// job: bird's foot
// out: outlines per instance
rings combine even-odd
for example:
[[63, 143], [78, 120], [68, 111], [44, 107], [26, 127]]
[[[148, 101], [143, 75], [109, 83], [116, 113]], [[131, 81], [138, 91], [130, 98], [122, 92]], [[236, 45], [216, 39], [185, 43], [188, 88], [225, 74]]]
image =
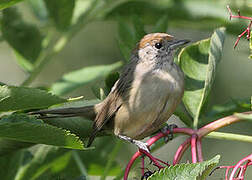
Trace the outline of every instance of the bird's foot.
[[146, 151], [148, 153], [150, 153], [150, 151], [148, 147], [148, 144], [137, 140], [135, 140], [129, 137], [122, 135], [118, 135], [119, 138], [126, 141], [131, 142], [131, 143], [136, 145], [139, 149], [140, 151], [140, 149]]
[[147, 143], [142, 142], [137, 140], [133, 140], [132, 144], [133, 142], [138, 148], [147, 152], [148, 153], [150, 153], [150, 151]]
[[[173, 133], [173, 129], [179, 127], [175, 124], [168, 125], [168, 124], [161, 129], [160, 130], [162, 133], [166, 135], [164, 138], [165, 143], [166, 143], [172, 140], [174, 136]], [[169, 131], [169, 134], [167, 134], [167, 131]]]

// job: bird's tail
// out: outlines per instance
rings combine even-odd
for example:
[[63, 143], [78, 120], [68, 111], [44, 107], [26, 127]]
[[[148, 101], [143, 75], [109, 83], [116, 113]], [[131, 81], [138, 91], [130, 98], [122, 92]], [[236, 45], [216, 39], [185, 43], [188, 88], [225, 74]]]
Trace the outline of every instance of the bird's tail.
[[64, 108], [54, 109], [50, 109], [35, 111], [28, 113], [31, 115], [39, 115], [38, 117], [39, 119], [54, 118], [62, 118], [71, 117], [75, 117], [79, 116], [87, 118], [91, 120], [94, 120], [96, 116], [97, 111], [96, 110], [95, 106], [86, 106], [84, 107], [76, 107]]

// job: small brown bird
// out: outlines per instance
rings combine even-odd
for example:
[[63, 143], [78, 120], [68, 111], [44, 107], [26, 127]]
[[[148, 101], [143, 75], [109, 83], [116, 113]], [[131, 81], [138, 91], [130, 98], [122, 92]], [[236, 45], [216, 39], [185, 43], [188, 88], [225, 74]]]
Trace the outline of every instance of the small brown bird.
[[130, 62], [124, 67], [120, 77], [113, 87], [108, 96], [100, 103], [93, 106], [60, 109], [44, 110], [33, 112], [33, 114], [40, 114], [42, 118], [51, 117], [47, 114], [56, 114], [60, 117], [79, 116], [83, 116], [94, 120], [93, 126], [93, 130], [89, 138], [88, 147], [90, 146], [99, 131], [106, 129], [112, 131], [112, 133], [121, 139], [128, 141], [135, 144], [140, 148], [149, 151], [145, 143], [138, 141], [157, 131], [169, 118], [175, 110], [177, 105], [181, 102], [184, 90], [184, 75], [180, 68], [173, 62], [174, 54], [177, 48], [180, 47], [189, 42], [189, 40], [177, 40], [172, 36], [165, 33], [154, 33], [144, 36], [133, 51], [132, 53]]

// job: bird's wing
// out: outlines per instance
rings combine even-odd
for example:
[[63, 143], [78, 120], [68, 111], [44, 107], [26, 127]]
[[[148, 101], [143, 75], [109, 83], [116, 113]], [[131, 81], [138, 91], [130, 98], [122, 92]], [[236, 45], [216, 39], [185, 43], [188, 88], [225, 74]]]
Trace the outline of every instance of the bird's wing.
[[92, 143], [97, 134], [108, 121], [114, 117], [116, 113], [125, 101], [129, 100], [128, 99], [129, 90], [134, 77], [133, 74], [134, 71], [129, 67], [133, 66], [129, 64], [127, 65], [126, 65], [119, 79], [115, 84], [112, 89], [110, 93], [102, 103], [100, 110], [97, 114], [96, 118], [93, 125], [93, 129], [91, 135], [90, 135], [87, 147], [89, 147]]

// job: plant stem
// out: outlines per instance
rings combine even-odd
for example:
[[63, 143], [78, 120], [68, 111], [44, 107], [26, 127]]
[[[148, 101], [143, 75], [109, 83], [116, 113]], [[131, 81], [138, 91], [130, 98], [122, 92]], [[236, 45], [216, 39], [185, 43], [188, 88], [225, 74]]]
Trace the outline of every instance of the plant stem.
[[103, 180], [105, 180], [107, 175], [108, 175], [110, 169], [111, 169], [113, 162], [114, 162], [116, 157], [118, 153], [121, 148], [122, 144], [121, 141], [117, 141], [115, 146], [112, 151], [109, 155], [108, 161], [106, 165], [105, 169], [100, 179]]
[[227, 140], [238, 141], [243, 142], [247, 142], [252, 143], [252, 136], [244, 135], [230, 133], [216, 132], [212, 132], [210, 133], [205, 137], [214, 139]]
[[86, 180], [90, 179], [88, 177], [88, 175], [86, 169], [78, 153], [74, 150], [72, 151], [73, 157], [73, 158], [75, 161], [82, 175], [85, 176]]
[[[238, 117], [234, 115], [230, 115], [232, 116], [229, 116], [219, 119], [208, 124], [201, 128], [197, 131], [197, 134], [200, 138], [207, 135], [208, 134], [221, 128], [226, 126], [243, 120], [243, 119]], [[244, 112], [241, 114], [252, 114], [252, 111], [248, 111], [250, 112]]]
[[196, 163], [197, 161], [197, 150], [196, 146], [197, 140], [197, 136], [196, 135], [192, 135], [191, 140], [191, 149], [192, 163]]

